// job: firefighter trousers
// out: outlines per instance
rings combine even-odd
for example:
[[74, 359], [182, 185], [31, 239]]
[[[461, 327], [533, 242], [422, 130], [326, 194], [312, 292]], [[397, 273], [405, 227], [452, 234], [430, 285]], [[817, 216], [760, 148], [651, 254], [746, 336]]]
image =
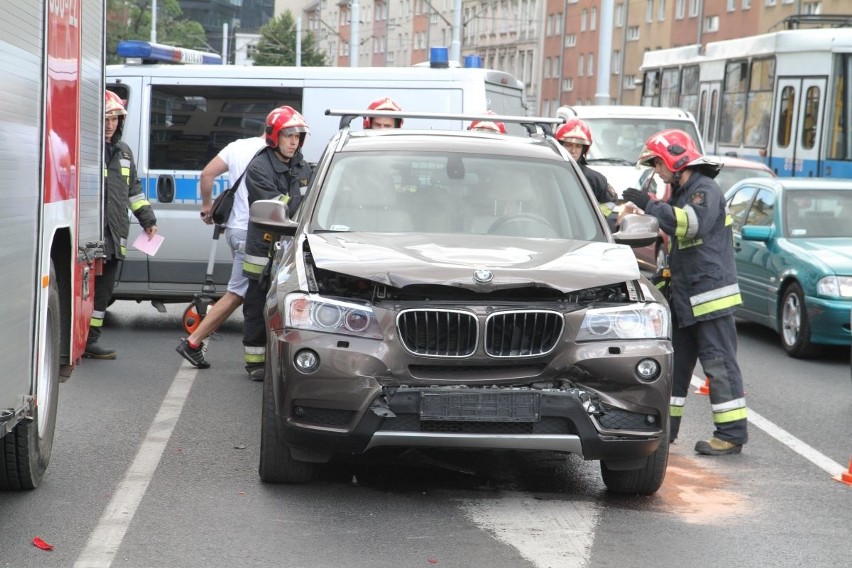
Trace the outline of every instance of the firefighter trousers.
[[714, 434], [716, 438], [738, 444], [744, 444], [748, 440], [746, 410], [742, 375], [736, 359], [737, 335], [734, 316], [728, 315], [709, 320], [699, 321], [692, 325], [681, 328], [677, 326], [676, 317], [673, 313], [673, 386], [671, 402], [670, 437], [674, 440], [678, 434], [685, 402], [696, 363], [700, 361], [705, 375], [709, 379], [710, 389], [709, 395], [715, 428]]
[[95, 290], [92, 315], [87, 340], [87, 344], [93, 344], [97, 342], [101, 334], [107, 308], [112, 297], [119, 268], [121, 264], [121, 259], [113, 257], [105, 260], [103, 264], [102, 274], [96, 276], [94, 284]]
[[243, 305], [244, 324], [243, 329], [243, 340], [246, 368], [259, 367], [265, 365], [266, 335], [264, 316], [266, 289], [258, 280], [249, 278]]

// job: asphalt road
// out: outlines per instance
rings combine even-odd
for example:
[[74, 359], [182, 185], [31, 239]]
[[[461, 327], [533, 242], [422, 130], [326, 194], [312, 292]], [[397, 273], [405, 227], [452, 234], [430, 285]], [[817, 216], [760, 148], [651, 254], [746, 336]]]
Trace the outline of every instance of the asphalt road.
[[[852, 487], [833, 481], [830, 474], [847, 469], [852, 455], [852, 392], [848, 349], [829, 350], [818, 360], [800, 361], [787, 358], [772, 332], [746, 323], [739, 324], [740, 354], [751, 417], [750, 441], [742, 455], [714, 459], [695, 455], [691, 446], [712, 431], [708, 397], [690, 394], [679, 442], [672, 447], [667, 478], [659, 494], [641, 499], [608, 496], [595, 463], [553, 454], [411, 452], [402, 457], [382, 455], [366, 463], [335, 464], [305, 486], [267, 486], [257, 479], [261, 385], [248, 381], [242, 368], [239, 320], [229, 323], [207, 353], [214, 367], [201, 371], [192, 370], [173, 350], [180, 336], [180, 305], [168, 306], [169, 314], [160, 314], [148, 305], [118, 302], [109, 311], [102, 343], [118, 348], [117, 361], [84, 361], [60, 391], [59, 424], [49, 473], [39, 490], [23, 493], [0, 493], [0, 566], [218, 567], [283, 565], [292, 568], [440, 567], [539, 568], [681, 566], [846, 566], [852, 555]], [[49, 552], [32, 546], [36, 535], [54, 546]]]

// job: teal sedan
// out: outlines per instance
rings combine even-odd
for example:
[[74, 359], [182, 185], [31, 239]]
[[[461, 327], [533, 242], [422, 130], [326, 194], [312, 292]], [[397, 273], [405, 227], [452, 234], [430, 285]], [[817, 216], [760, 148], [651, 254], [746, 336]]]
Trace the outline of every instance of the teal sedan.
[[750, 178], [737, 183], [726, 192], [726, 199], [733, 222], [735, 257], [743, 303], [737, 310], [737, 317], [771, 327], [779, 333], [784, 349], [790, 356], [801, 358], [814, 356], [822, 345], [850, 345], [850, 310], [852, 306], [852, 181], [822, 178]]

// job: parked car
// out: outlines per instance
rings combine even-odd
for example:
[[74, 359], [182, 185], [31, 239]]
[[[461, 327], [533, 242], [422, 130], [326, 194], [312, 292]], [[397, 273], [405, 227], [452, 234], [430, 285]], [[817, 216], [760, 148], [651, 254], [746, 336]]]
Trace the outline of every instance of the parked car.
[[[315, 179], [293, 221], [279, 201], [258, 201], [251, 208], [251, 222], [284, 236], [273, 262], [267, 306], [268, 337], [259, 472], [263, 482], [308, 482], [314, 464], [383, 447], [566, 451], [599, 462], [605, 485], [612, 492], [648, 494], [659, 489], [667, 466], [671, 355], [669, 312], [664, 299], [639, 271], [630, 248], [616, 243], [644, 244], [656, 237], [657, 221], [640, 215], [625, 219], [617, 235], [611, 235], [578, 168], [552, 136], [517, 137], [471, 131], [395, 129], [352, 132], [344, 125], [318, 163]], [[435, 115], [435, 119], [474, 120], [474, 116]], [[499, 116], [492, 120], [530, 122], [529, 118]]]
[[[724, 193], [736, 183], [744, 179], [752, 177], [761, 178], [776, 177], [773, 171], [765, 165], [756, 161], [726, 156], [707, 156], [723, 164], [723, 168], [715, 179]], [[666, 261], [665, 257], [669, 241], [668, 235], [660, 231], [659, 237], [656, 242], [648, 246], [635, 248], [634, 251], [641, 269], [652, 273], [661, 268]], [[657, 199], [668, 200], [671, 190], [670, 186], [657, 179], [657, 183], [651, 186], [653, 192], [652, 196]], [[645, 180], [644, 175], [640, 181]], [[635, 213], [635, 208], [630, 211]]]
[[806, 357], [816, 355], [820, 345], [850, 345], [850, 326], [849, 315], [852, 305], [852, 181], [821, 178], [751, 178], [735, 184], [726, 195], [733, 222], [735, 255], [743, 304], [736, 312], [739, 317], [771, 327], [779, 333], [784, 350], [793, 357]]

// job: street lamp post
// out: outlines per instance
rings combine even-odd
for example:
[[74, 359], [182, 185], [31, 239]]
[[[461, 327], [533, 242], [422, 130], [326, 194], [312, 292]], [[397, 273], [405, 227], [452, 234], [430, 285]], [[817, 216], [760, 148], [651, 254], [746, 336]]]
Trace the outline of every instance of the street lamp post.
[[156, 22], [156, 13], [157, 7], [156, 0], [152, 0], [151, 15], [151, 33], [150, 35], [151, 39], [151, 43], [157, 43]]

